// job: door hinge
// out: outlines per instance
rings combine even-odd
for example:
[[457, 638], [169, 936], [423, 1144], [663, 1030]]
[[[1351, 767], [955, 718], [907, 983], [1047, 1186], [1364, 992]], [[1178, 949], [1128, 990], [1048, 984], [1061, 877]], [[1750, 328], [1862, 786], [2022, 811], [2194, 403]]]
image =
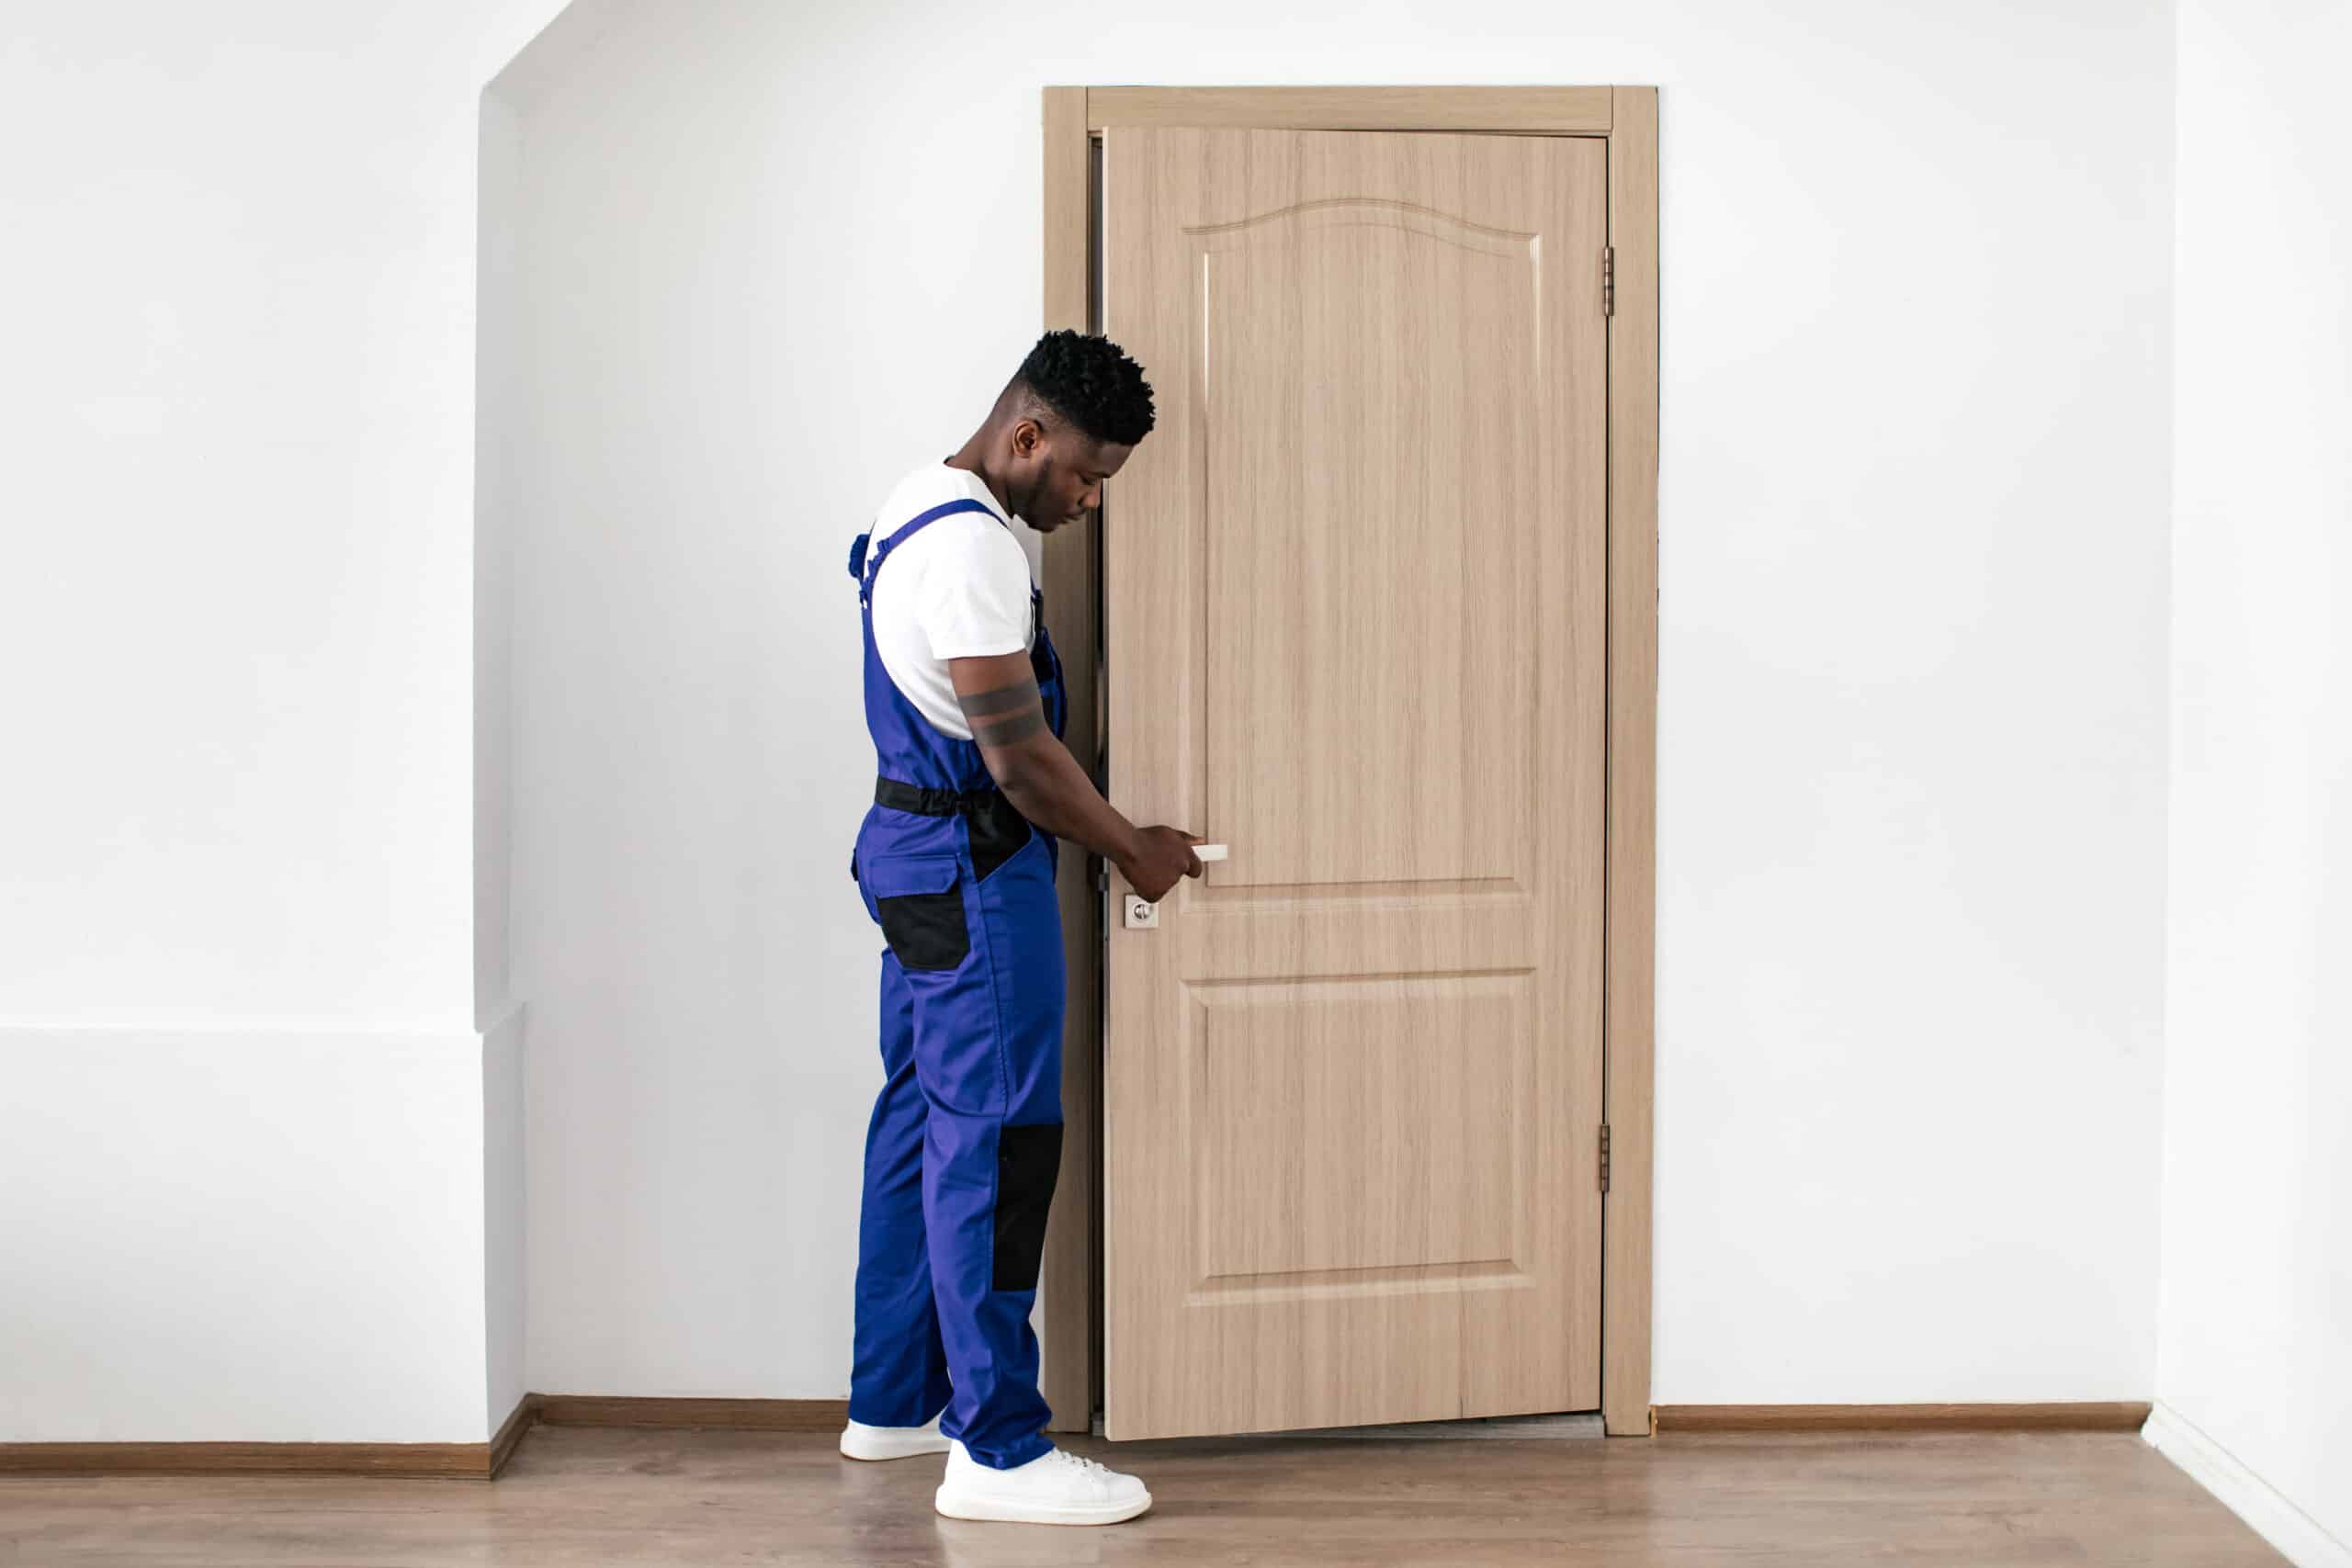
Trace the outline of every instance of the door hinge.
[[1599, 1128], [1599, 1189], [1603, 1193], [1608, 1193], [1611, 1186], [1611, 1137], [1609, 1125], [1603, 1122]]
[[1602, 275], [1604, 315], [1614, 316], [1614, 255], [1613, 247], [1605, 247], [1603, 252]]

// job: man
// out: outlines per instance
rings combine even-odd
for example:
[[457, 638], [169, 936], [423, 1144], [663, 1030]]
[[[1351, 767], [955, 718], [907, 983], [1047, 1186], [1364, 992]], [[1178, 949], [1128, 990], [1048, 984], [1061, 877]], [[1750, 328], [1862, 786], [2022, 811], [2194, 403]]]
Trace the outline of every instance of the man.
[[963, 1518], [1091, 1525], [1131, 1519], [1151, 1506], [1142, 1482], [1057, 1450], [1042, 1434], [1050, 1411], [1037, 1390], [1038, 1347], [1029, 1324], [1061, 1146], [1062, 936], [1053, 878], [1059, 836], [1114, 861], [1141, 897], [1155, 900], [1199, 867], [1191, 835], [1169, 827], [1136, 828], [1105, 801], [1060, 739], [1065, 714], [1061, 674], [1012, 517], [1046, 534], [1082, 519], [1154, 422], [1151, 392], [1136, 363], [1107, 340], [1060, 331], [1037, 342], [978, 431], [952, 457], [907, 476], [851, 553], [865, 623], [865, 704], [880, 773], [853, 866], [869, 912], [882, 927], [881, 1051], [887, 1078], [868, 1128], [849, 1423], [839, 1446], [854, 1460], [948, 1453], [937, 1511]]

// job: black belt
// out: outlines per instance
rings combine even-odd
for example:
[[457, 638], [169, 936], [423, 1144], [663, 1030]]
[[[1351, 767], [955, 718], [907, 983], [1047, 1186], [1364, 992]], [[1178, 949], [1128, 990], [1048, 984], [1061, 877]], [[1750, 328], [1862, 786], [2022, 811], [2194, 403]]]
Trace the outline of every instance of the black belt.
[[885, 777], [876, 779], [875, 803], [885, 807], [927, 817], [950, 817], [960, 813], [991, 809], [1003, 802], [1001, 792], [992, 788], [962, 792], [920, 787]]

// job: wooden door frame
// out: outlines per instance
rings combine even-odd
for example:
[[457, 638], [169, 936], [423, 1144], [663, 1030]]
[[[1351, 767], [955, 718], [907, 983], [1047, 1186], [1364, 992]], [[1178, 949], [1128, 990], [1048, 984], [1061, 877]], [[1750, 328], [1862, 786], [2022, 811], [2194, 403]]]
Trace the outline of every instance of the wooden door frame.
[[[1657, 607], [1658, 296], [1657, 89], [1652, 86], [1453, 86], [1281, 87], [1050, 86], [1043, 89], [1044, 327], [1090, 329], [1094, 301], [1092, 142], [1109, 127], [1155, 125], [1300, 130], [1487, 132], [1596, 137], [1608, 142], [1610, 243], [1614, 254], [1614, 308], [1608, 333], [1608, 637], [1604, 1047], [1608, 1181], [1602, 1202], [1602, 1413], [1612, 1436], [1650, 1432]], [[1059, 1431], [1087, 1430], [1101, 1396], [1100, 985], [1104, 901], [1085, 855], [1065, 855], [1059, 878], [1069, 987], [1064, 1072], [1065, 1155], [1043, 1263], [1043, 1387]], [[1091, 767], [1101, 754], [1099, 544], [1092, 528], [1051, 534], [1044, 544], [1046, 616], [1065, 649], [1071, 702], [1069, 744]]]

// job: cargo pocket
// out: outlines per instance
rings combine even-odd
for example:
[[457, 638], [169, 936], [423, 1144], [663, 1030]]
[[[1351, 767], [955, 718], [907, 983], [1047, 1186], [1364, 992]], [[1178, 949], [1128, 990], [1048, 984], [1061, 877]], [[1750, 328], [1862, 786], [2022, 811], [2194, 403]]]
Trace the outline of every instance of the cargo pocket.
[[999, 1134], [999, 1179], [995, 1214], [992, 1291], [1032, 1292], [1037, 1284], [1049, 1207], [1057, 1185], [1063, 1136], [1062, 1122], [1001, 1127]]
[[969, 953], [970, 939], [956, 860], [949, 856], [876, 856], [866, 867], [865, 889], [872, 897], [886, 942], [903, 967], [910, 971], [942, 971], [958, 968]]

